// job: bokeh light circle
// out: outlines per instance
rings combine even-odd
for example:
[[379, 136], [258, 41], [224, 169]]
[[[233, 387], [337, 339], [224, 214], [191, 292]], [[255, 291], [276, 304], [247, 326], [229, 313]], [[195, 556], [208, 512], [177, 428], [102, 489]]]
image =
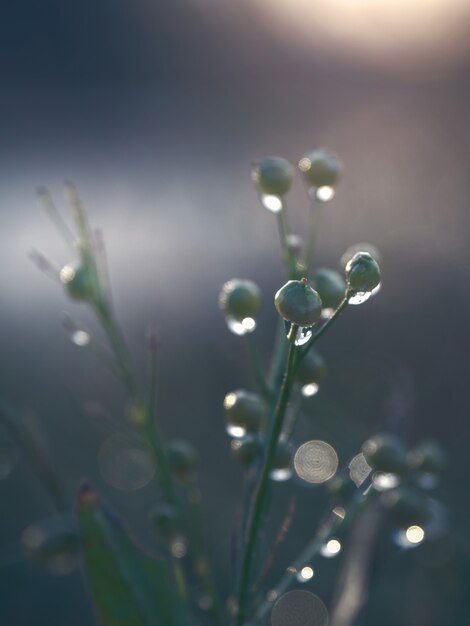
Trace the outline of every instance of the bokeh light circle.
[[286, 593], [279, 598], [273, 608], [271, 615], [271, 622], [272, 626], [327, 626], [328, 622], [328, 612], [324, 604], [320, 598], [311, 592], [303, 590], [294, 590]]
[[294, 467], [298, 476], [304, 480], [311, 483], [322, 483], [330, 479], [336, 472], [339, 464], [337, 453], [331, 445], [321, 440], [311, 440], [301, 445], [296, 452], [294, 459]]

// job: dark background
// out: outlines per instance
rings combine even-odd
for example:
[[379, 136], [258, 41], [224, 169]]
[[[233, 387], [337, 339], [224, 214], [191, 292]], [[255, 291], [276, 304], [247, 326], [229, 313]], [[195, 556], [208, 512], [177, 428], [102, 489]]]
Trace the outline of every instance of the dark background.
[[[330, 366], [322, 394], [306, 403], [303, 435], [330, 440], [346, 464], [370, 432], [392, 425], [412, 444], [424, 438], [435, 437], [447, 448], [450, 462], [438, 495], [449, 511], [446, 534], [408, 553], [384, 547], [375, 560], [370, 603], [357, 623], [387, 626], [465, 624], [469, 621], [468, 458], [469, 251], [469, 196], [470, 8], [465, 0], [443, 3], [318, 1], [313, 11], [306, 2], [256, 1], [233, 4], [208, 0], [44, 2], [4, 2], [0, 22], [0, 336], [0, 396], [17, 413], [33, 412], [51, 443], [52, 456], [72, 497], [83, 476], [89, 476], [111, 504], [145, 537], [145, 512], [154, 500], [152, 485], [130, 494], [112, 490], [98, 473], [97, 452], [110, 429], [83, 415], [82, 402], [93, 399], [121, 419], [126, 397], [90, 353], [72, 346], [59, 322], [65, 309], [99, 335], [100, 331], [83, 306], [69, 301], [59, 287], [38, 272], [27, 256], [34, 247], [61, 265], [72, 259], [35, 200], [35, 186], [47, 184], [64, 212], [62, 180], [73, 179], [94, 223], [105, 231], [117, 309], [139, 367], [144, 368], [144, 339], [149, 320], [160, 328], [162, 363], [160, 427], [170, 436], [186, 436], [198, 447], [206, 513], [221, 590], [228, 589], [228, 537], [240, 491], [241, 473], [230, 459], [220, 404], [226, 391], [253, 384], [240, 341], [228, 334], [216, 304], [222, 282], [234, 276], [252, 278], [261, 284], [265, 299], [257, 341], [267, 360], [275, 324], [272, 295], [284, 282], [274, 218], [259, 206], [249, 176], [251, 162], [267, 154], [279, 154], [294, 162], [313, 146], [324, 145], [340, 155], [345, 172], [335, 200], [325, 209], [318, 249], [318, 262], [334, 267], [347, 246], [360, 241], [372, 241], [382, 253], [383, 289], [375, 299], [348, 312], [320, 346]], [[18, 544], [22, 528], [52, 512], [47, 497], [22, 458], [0, 486], [0, 623], [9, 626], [82, 625], [92, 623], [91, 611], [78, 574], [56, 578], [23, 559]], [[295, 555], [310, 527], [311, 491], [299, 490], [298, 530], [284, 545], [279, 568]], [[296, 233], [306, 227], [307, 203], [299, 180], [289, 200], [289, 219]], [[329, 601], [336, 566], [329, 562], [310, 588]], [[292, 487], [280, 486], [280, 503]]]

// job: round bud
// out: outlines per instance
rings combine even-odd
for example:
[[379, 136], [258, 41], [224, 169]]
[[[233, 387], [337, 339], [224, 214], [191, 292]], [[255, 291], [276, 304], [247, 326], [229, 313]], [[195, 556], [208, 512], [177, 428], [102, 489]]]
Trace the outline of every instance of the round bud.
[[380, 472], [402, 474], [406, 468], [406, 450], [400, 439], [394, 435], [390, 434], [380, 434], [372, 437], [362, 445], [362, 452], [368, 464], [375, 470]]
[[92, 294], [92, 285], [89, 272], [87, 269], [82, 266], [75, 268], [70, 265], [65, 265], [60, 272], [60, 280], [64, 285], [69, 295], [73, 298], [79, 300], [89, 300]]
[[248, 434], [241, 438], [233, 439], [231, 443], [231, 449], [234, 457], [243, 467], [247, 468], [253, 463], [257, 456], [260, 448], [261, 442], [259, 436], [254, 434]]
[[308, 285], [306, 279], [289, 281], [275, 294], [275, 305], [278, 312], [284, 319], [294, 324], [304, 327], [311, 326], [317, 322], [321, 316], [322, 304], [320, 297], [316, 291]]
[[325, 361], [321, 355], [315, 350], [311, 349], [304, 357], [301, 361], [296, 372], [296, 380], [301, 385], [307, 385], [313, 383], [320, 384], [324, 377], [326, 372], [326, 366]]
[[358, 292], [371, 292], [380, 284], [381, 276], [379, 265], [371, 255], [367, 252], [358, 252], [347, 262], [345, 269], [347, 283], [349, 291]]
[[355, 491], [356, 487], [353, 481], [348, 477], [344, 476], [336, 475], [325, 483], [325, 486], [328, 492], [333, 499], [343, 501], [345, 500]]
[[164, 503], [160, 503], [151, 510], [148, 515], [151, 526], [156, 535], [169, 542], [178, 532], [178, 515], [176, 509], [171, 505]]
[[167, 443], [166, 448], [167, 457], [170, 470], [175, 476], [181, 480], [184, 480], [190, 477], [194, 473], [197, 460], [197, 453], [193, 445], [185, 440], [176, 439]]
[[254, 432], [258, 431], [266, 415], [266, 405], [262, 397], [255, 393], [244, 390], [237, 390], [227, 394], [224, 399], [224, 405], [227, 427], [227, 431], [233, 436], [239, 437], [243, 436], [248, 432]]
[[262, 193], [267, 194], [281, 196], [285, 195], [291, 187], [294, 175], [294, 168], [288, 161], [280, 157], [266, 157], [257, 163], [252, 172], [252, 179], [258, 187]]
[[323, 148], [319, 148], [307, 153], [299, 162], [299, 168], [303, 175], [309, 186], [317, 188], [327, 186], [334, 187], [338, 180], [341, 172], [341, 163], [335, 154]]
[[261, 306], [261, 292], [258, 286], [250, 280], [232, 279], [224, 284], [219, 296], [219, 306], [226, 315], [240, 321], [248, 317], [254, 317], [258, 312]]
[[444, 469], [446, 462], [446, 455], [444, 450], [438, 442], [432, 441], [424, 441], [408, 453], [408, 461], [409, 465], [412, 469], [431, 474], [440, 474]]
[[407, 527], [413, 525], [422, 525], [429, 521], [430, 515], [429, 499], [417, 490], [402, 486], [392, 490], [383, 493], [381, 497], [382, 502], [389, 511], [391, 518], [396, 525], [400, 527]]
[[312, 281], [315, 289], [320, 296], [324, 308], [336, 309], [342, 301], [345, 295], [346, 289], [346, 285], [343, 277], [336, 271], [326, 268], [321, 268], [316, 271]]
[[29, 556], [42, 564], [53, 573], [60, 574], [65, 574], [74, 570], [78, 564], [78, 557], [80, 549], [80, 537], [78, 521], [75, 515], [68, 513], [60, 513], [44, 519], [29, 526], [23, 532], [21, 538], [21, 544]]

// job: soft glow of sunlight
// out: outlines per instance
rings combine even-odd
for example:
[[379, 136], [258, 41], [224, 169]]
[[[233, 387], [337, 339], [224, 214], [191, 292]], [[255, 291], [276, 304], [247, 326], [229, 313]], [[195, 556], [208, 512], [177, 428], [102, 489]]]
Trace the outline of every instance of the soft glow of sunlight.
[[329, 48], [335, 54], [347, 54], [351, 57], [361, 57], [371, 63], [382, 63], [412, 69], [433, 59], [443, 64], [461, 56], [463, 50], [469, 50], [468, 23], [470, 4], [467, 0], [315, 0], [255, 0], [255, 5], [265, 20], [268, 15], [271, 19], [271, 27], [293, 44], [300, 44], [314, 49]]
[[414, 525], [407, 528], [406, 533], [406, 538], [410, 543], [415, 544], [419, 544], [424, 540], [425, 534], [424, 530], [420, 526]]

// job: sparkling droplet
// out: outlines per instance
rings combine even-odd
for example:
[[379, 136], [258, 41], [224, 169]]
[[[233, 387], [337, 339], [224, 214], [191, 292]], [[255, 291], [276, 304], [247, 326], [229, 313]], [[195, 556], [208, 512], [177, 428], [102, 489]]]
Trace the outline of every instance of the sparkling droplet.
[[226, 431], [231, 437], [240, 438], [245, 436], [247, 431], [245, 430], [247, 429], [242, 426], [230, 424], [226, 424]]
[[348, 303], [352, 305], [359, 305], [365, 302], [372, 296], [372, 292], [356, 292], [348, 298]]
[[300, 582], [306, 582], [313, 578], [314, 574], [314, 569], [309, 566], [305, 566], [298, 572], [297, 576], [297, 580]]
[[72, 342], [79, 347], [83, 347], [87, 346], [90, 342], [91, 338], [89, 333], [81, 329], [77, 329], [77, 330], [73, 332], [70, 336]]
[[319, 484], [328, 480], [336, 473], [339, 463], [337, 454], [333, 447], [324, 441], [314, 440], [303, 443], [298, 449], [294, 457], [294, 464], [295, 470], [298, 476], [307, 482]]
[[311, 592], [304, 590], [294, 590], [286, 593], [279, 598], [273, 608], [271, 615], [271, 622], [272, 626], [327, 626], [328, 622], [328, 612], [324, 604], [320, 598]]
[[326, 544], [322, 547], [320, 551], [321, 555], [327, 558], [331, 558], [335, 556], [340, 552], [342, 548], [341, 543], [338, 539], [334, 538], [328, 540]]
[[291, 478], [293, 471], [289, 468], [274, 468], [270, 473], [270, 478], [274, 481], [279, 482], [283, 482], [288, 480]]
[[229, 329], [232, 333], [238, 336], [242, 336], [249, 333], [253, 332], [256, 328], [256, 322], [253, 318], [247, 317], [241, 320], [228, 316], [226, 318], [226, 322]]
[[323, 186], [315, 189], [315, 199], [320, 202], [327, 202], [333, 199], [335, 195], [335, 191], [333, 187], [329, 186]]
[[323, 308], [322, 311], [321, 315], [321, 319], [326, 321], [327, 320], [333, 315], [334, 311], [334, 309], [332, 308]]
[[415, 547], [424, 541], [426, 533], [423, 528], [417, 525], [413, 525], [405, 529], [402, 529], [395, 533], [393, 537], [394, 543], [400, 547], [407, 549]]
[[396, 487], [401, 482], [397, 474], [391, 473], [379, 472], [375, 472], [373, 476], [373, 483], [375, 488], [379, 491], [385, 491]]
[[359, 452], [351, 461], [349, 465], [349, 472], [351, 480], [355, 483], [356, 487], [359, 487], [365, 481], [372, 471], [372, 469], [366, 460], [363, 454]]
[[280, 197], [276, 195], [266, 194], [261, 195], [261, 202], [264, 207], [268, 210], [274, 213], [277, 213], [281, 211], [283, 207], [282, 201]]
[[333, 509], [332, 512], [335, 515], [339, 518], [342, 519], [344, 519], [346, 515], [346, 510], [342, 507], [338, 506]]
[[299, 327], [295, 341], [295, 346], [300, 346], [306, 344], [310, 339], [312, 337], [313, 331], [312, 332], [313, 327]]
[[305, 385], [301, 388], [301, 392], [304, 397], [310, 397], [318, 393], [319, 389], [319, 385], [316, 383], [310, 383]]

